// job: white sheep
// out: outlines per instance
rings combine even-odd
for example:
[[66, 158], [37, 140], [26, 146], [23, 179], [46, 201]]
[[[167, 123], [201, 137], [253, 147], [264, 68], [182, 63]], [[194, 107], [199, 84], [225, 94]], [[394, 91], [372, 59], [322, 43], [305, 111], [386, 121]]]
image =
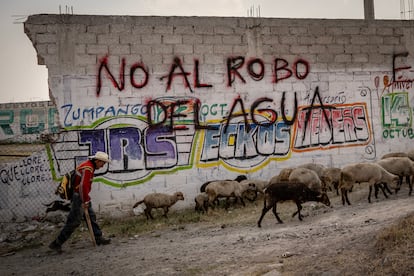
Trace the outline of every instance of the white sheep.
[[243, 206], [245, 206], [243, 199], [243, 194], [248, 190], [252, 191], [256, 191], [256, 187], [254, 183], [246, 182], [242, 183], [234, 180], [216, 180], [218, 181], [213, 181], [207, 185], [206, 190], [209, 200], [209, 206], [214, 207], [213, 203], [220, 197], [227, 197], [225, 198], [235, 197], [240, 200]]
[[164, 212], [163, 216], [166, 217], [170, 207], [175, 204], [178, 200], [184, 200], [184, 197], [182, 192], [177, 192], [172, 195], [160, 193], [152, 193], [145, 196], [143, 200], [136, 202], [133, 206], [133, 208], [135, 208], [139, 205], [143, 203], [144, 203], [146, 207], [144, 210], [147, 219], [152, 218], [150, 219], [154, 219], [150, 211], [154, 208], [163, 208]]
[[403, 178], [406, 177], [406, 182], [408, 183], [409, 187], [409, 195], [413, 194], [412, 193], [412, 184], [410, 178], [410, 177], [414, 175], [414, 163], [410, 158], [406, 157], [387, 157], [389, 158], [382, 159], [378, 161], [377, 162], [377, 163], [389, 172], [395, 175], [399, 175], [399, 182], [398, 187], [396, 190], [396, 192], [401, 188]]
[[371, 203], [371, 196], [372, 188], [375, 187], [375, 198], [377, 195], [378, 187], [381, 188], [385, 197], [388, 197], [385, 192], [384, 188], [388, 188], [388, 184], [392, 188], [396, 188], [398, 184], [399, 178], [398, 176], [390, 173], [378, 164], [374, 163], [356, 163], [345, 166], [341, 171], [341, 175], [339, 187], [341, 191], [342, 201], [343, 205], [345, 205], [345, 200], [349, 206], [350, 204], [348, 197], [348, 191], [351, 190], [354, 184], [358, 183], [369, 182], [369, 189], [368, 202]]

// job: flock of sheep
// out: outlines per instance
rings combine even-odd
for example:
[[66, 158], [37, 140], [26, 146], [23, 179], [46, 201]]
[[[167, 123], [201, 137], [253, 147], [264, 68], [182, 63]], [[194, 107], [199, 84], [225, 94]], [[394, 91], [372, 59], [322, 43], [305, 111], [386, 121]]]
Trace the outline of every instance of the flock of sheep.
[[[342, 168], [325, 167], [324, 165], [311, 163], [305, 164], [292, 168], [283, 168], [279, 174], [273, 177], [269, 181], [254, 179], [248, 179], [243, 175], [239, 175], [235, 180], [215, 180], [204, 183], [200, 188], [200, 192], [195, 198], [195, 211], [207, 212], [209, 208], [215, 208], [221, 198], [226, 198], [226, 209], [230, 202], [230, 198], [236, 199], [233, 204], [239, 202], [245, 207], [244, 199], [255, 200], [258, 193], [264, 195], [264, 206], [257, 225], [261, 228], [261, 222], [265, 214], [271, 209], [279, 223], [283, 223], [277, 212], [277, 202], [292, 201], [296, 203], [298, 209], [292, 216], [298, 215], [299, 220], [303, 220], [300, 212], [302, 208], [301, 204], [310, 201], [315, 201], [330, 206], [330, 202], [327, 195], [328, 191], [335, 191], [337, 195], [341, 194], [342, 203], [350, 205], [348, 194], [356, 184], [368, 183], [369, 189], [368, 202], [371, 202], [371, 193], [374, 188], [376, 198], [380, 189], [386, 198], [388, 193], [392, 194], [390, 188], [397, 192], [402, 184], [404, 177], [409, 186], [409, 196], [412, 192], [412, 185], [411, 178], [414, 174], [414, 150], [406, 153], [398, 152], [386, 154], [379, 161], [350, 164]], [[150, 210], [162, 207], [166, 218], [169, 208], [179, 200], [184, 200], [183, 193], [177, 192], [172, 195], [157, 193], [148, 194], [140, 201], [134, 204], [133, 209], [144, 202], [145, 206], [144, 211], [147, 219], [154, 219]]]

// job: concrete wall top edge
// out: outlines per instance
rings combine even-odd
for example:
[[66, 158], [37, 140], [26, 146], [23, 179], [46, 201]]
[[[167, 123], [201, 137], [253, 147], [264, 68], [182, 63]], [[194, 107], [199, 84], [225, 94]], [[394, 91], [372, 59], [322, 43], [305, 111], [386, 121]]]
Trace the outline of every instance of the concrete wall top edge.
[[376, 24], [385, 25], [392, 27], [399, 26], [410, 26], [414, 25], [414, 21], [410, 20], [375, 20], [353, 19], [325, 19], [303, 18], [273, 18], [235, 17], [179, 16], [127, 16], [99, 15], [83, 15], [35, 14], [28, 17], [24, 24], [85, 24], [89, 25], [112, 24], [120, 23], [125, 24], [149, 25], [147, 24], [160, 25], [170, 24], [181, 25], [191, 24], [196, 25], [204, 25], [205, 23], [217, 25], [240, 24], [240, 26], [254, 24], [262, 24], [265, 26], [283, 25], [289, 22], [290, 24], [301, 25], [305, 22], [308, 24], [327, 24], [347, 26]]

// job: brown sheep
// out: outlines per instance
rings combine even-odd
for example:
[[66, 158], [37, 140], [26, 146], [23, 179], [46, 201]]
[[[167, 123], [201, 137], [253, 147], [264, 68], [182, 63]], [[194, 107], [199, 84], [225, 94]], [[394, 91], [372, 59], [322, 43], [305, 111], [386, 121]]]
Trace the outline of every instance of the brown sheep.
[[243, 199], [243, 195], [246, 191], [250, 190], [252, 191], [256, 191], [256, 187], [254, 183], [247, 182], [241, 183], [243, 182], [238, 182], [234, 180], [219, 180], [217, 181], [212, 181], [206, 188], [206, 192], [209, 198], [209, 206], [214, 207], [214, 203], [218, 197], [224, 197], [228, 198], [232, 197], [236, 197], [236, 202], [238, 198], [244, 207], [245, 205]]
[[300, 221], [302, 221], [302, 216], [300, 212], [302, 208], [301, 204], [310, 201], [322, 202], [322, 203], [330, 207], [330, 202], [328, 196], [324, 193], [323, 193], [309, 189], [306, 184], [295, 182], [288, 182], [271, 182], [269, 186], [266, 188], [265, 193], [264, 206], [262, 212], [258, 222], [258, 227], [261, 227], [261, 223], [264, 216], [270, 209], [273, 209], [273, 213], [278, 221], [279, 223], [283, 223], [277, 213], [277, 203], [291, 200], [295, 202], [297, 206], [297, 211], [291, 216], [293, 217], [297, 214]]
[[[315, 191], [321, 191], [325, 192], [327, 190], [322, 187], [322, 185], [321, 181], [316, 172], [310, 169], [302, 167], [298, 167], [298, 168], [293, 169], [289, 176], [289, 182], [298, 182], [306, 184], [309, 188]], [[275, 181], [270, 181], [273, 182]]]
[[392, 152], [387, 154], [386, 154], [381, 157], [381, 159], [384, 159], [392, 157], [408, 157], [408, 154], [404, 152]]
[[341, 168], [331, 167], [329, 168], [325, 168], [322, 173], [321, 180], [323, 184], [324, 185], [330, 190], [335, 190], [337, 195], [339, 195], [338, 185], [339, 187]]
[[383, 193], [386, 198], [388, 197], [384, 189], [389, 185], [394, 189], [398, 186], [399, 178], [397, 175], [392, 174], [387, 171], [382, 167], [375, 163], [358, 163], [345, 166], [341, 171], [341, 175], [339, 187], [341, 191], [342, 202], [344, 206], [346, 201], [348, 205], [351, 205], [347, 195], [348, 191], [357, 183], [369, 182], [369, 189], [368, 202], [371, 203], [371, 198], [372, 188], [375, 187], [375, 195], [377, 198], [377, 188], [380, 187]]
[[208, 206], [208, 197], [207, 193], [203, 192], [196, 196], [194, 200], [195, 200], [195, 211], [202, 212], [207, 212]]
[[321, 177], [322, 175], [323, 170], [326, 168], [325, 166], [321, 164], [311, 163], [308, 163], [300, 165], [299, 164], [298, 168], [306, 168], [315, 171], [317, 173], [318, 177]]
[[275, 182], [284, 181], [289, 181], [289, 177], [294, 168], [283, 168], [279, 173], [279, 175], [273, 177], [273, 181]]
[[381, 159], [385, 159], [391, 157], [407, 157], [413, 161], [414, 161], [414, 150], [409, 150], [406, 152], [391, 152], [382, 156]]
[[257, 192], [264, 194], [264, 189], [269, 185], [269, 181], [268, 180], [252, 179], [245, 179], [247, 180], [243, 180], [239, 183], [251, 183], [255, 184]]
[[148, 221], [149, 218], [154, 219], [154, 218], [151, 213], [152, 208], [163, 208], [164, 212], [163, 216], [167, 218], [167, 214], [169, 210], [169, 206], [170, 207], [175, 204], [178, 200], [184, 200], [184, 197], [182, 192], [177, 192], [172, 195], [165, 194], [161, 193], [152, 193], [145, 196], [143, 200], [139, 201], [133, 205], [133, 208], [135, 208], [139, 205], [143, 203], [144, 203], [146, 207], [144, 210], [146, 216]]
[[406, 181], [409, 186], [409, 195], [413, 194], [412, 193], [412, 184], [410, 178], [410, 177], [414, 175], [414, 162], [410, 159], [407, 157], [387, 157], [389, 158], [382, 159], [378, 161], [377, 162], [377, 163], [389, 172], [391, 173], [399, 176], [399, 182], [397, 190], [396, 188], [396, 192], [399, 190], [402, 184], [403, 178], [406, 177]]

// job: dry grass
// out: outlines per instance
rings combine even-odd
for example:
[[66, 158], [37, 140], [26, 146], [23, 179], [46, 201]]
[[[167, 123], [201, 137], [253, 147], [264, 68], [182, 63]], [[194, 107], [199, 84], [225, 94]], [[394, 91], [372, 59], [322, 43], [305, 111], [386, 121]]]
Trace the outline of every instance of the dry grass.
[[[367, 236], [356, 239], [349, 243], [347, 247], [338, 251], [336, 255], [328, 256], [322, 252], [311, 256], [303, 256], [299, 258], [290, 259], [285, 262], [283, 275], [372, 275], [414, 275], [414, 264], [411, 259], [414, 254], [414, 213], [413, 213], [387, 228], [382, 230], [378, 233], [373, 233]], [[306, 273], [302, 270], [306, 266]]]
[[153, 209], [152, 213], [154, 217], [154, 220], [147, 220], [145, 215], [133, 216], [118, 218], [104, 218], [100, 223], [106, 234], [119, 237], [130, 237], [139, 234], [151, 232], [158, 230], [162, 230], [170, 228], [175, 229], [181, 228], [188, 224], [199, 223], [217, 225], [224, 227], [227, 225], [238, 225], [249, 224], [258, 219], [262, 206], [259, 202], [246, 202], [246, 207], [242, 208], [239, 206], [231, 207], [227, 210], [224, 208], [220, 207], [213, 210], [209, 210], [208, 214], [204, 214], [196, 212], [192, 208], [168, 213], [168, 217], [167, 219], [162, 216], [162, 210], [158, 209], [157, 210]]

